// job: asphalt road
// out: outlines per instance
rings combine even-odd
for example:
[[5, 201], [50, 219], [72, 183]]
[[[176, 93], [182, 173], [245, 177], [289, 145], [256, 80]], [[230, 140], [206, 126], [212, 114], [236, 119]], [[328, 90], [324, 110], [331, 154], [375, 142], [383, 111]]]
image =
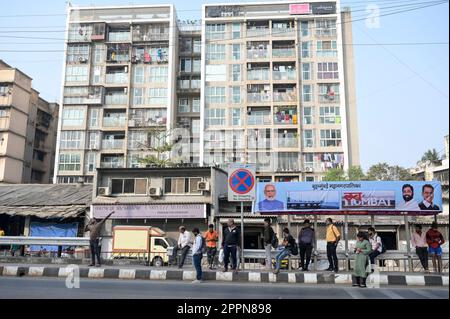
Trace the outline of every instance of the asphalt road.
[[198, 299], [311, 299], [437, 299], [449, 299], [448, 287], [431, 288], [417, 287], [394, 287], [374, 289], [346, 287], [334, 285], [303, 285], [281, 284], [251, 284], [204, 282], [196, 285], [189, 282], [171, 281], [119, 280], [99, 279], [81, 279], [79, 288], [67, 289], [64, 279], [55, 278], [5, 277], [0, 277], [0, 299], [19, 299], [23, 298], [32, 299], [119, 299]]

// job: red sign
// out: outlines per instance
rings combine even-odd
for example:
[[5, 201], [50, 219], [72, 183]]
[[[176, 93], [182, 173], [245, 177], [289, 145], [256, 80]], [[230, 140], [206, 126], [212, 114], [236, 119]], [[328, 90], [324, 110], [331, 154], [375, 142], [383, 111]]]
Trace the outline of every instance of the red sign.
[[310, 12], [310, 7], [309, 3], [304, 3], [300, 4], [290, 4], [289, 11], [290, 14], [309, 14]]

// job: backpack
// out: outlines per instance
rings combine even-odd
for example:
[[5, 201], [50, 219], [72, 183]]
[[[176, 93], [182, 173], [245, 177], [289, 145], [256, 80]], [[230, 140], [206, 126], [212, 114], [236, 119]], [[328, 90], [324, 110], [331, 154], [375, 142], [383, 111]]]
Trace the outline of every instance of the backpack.
[[206, 253], [207, 253], [206, 239], [202, 236], [201, 235], [202, 242], [201, 247], [201, 251], [202, 255]]
[[271, 245], [275, 250], [278, 247], [279, 243], [278, 237], [277, 237], [276, 233], [273, 233], [271, 244]]
[[298, 246], [296, 242], [294, 240], [294, 243], [292, 247], [291, 248], [291, 254], [294, 255], [298, 255]]

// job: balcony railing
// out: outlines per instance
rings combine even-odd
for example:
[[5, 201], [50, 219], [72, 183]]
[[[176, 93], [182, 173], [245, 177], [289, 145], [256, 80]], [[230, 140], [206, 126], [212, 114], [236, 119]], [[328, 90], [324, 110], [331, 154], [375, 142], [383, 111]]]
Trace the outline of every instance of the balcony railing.
[[296, 53], [295, 48], [273, 48], [272, 50], [272, 54], [273, 58], [291, 58], [296, 56]]
[[103, 126], [106, 127], [125, 127], [126, 123], [126, 118], [124, 117], [118, 118], [110, 117], [107, 117], [103, 118]]
[[102, 148], [103, 150], [118, 149], [123, 149], [124, 145], [124, 141], [122, 138], [121, 140], [117, 139], [118, 140], [102, 140]]
[[294, 124], [298, 124], [298, 120], [297, 113], [289, 114], [287, 114], [280, 112], [274, 114], [274, 124], [277, 125], [281, 124], [285, 125]]
[[271, 96], [271, 94], [269, 93], [248, 93], [247, 96], [247, 102], [250, 103], [269, 102], [270, 102]]
[[105, 104], [110, 105], [127, 105], [128, 103], [128, 96], [126, 95], [107, 95], [105, 98]]
[[269, 57], [268, 50], [266, 49], [260, 49], [256, 50], [247, 50], [247, 58], [250, 59], [265, 59]]
[[276, 102], [296, 102], [297, 100], [297, 96], [296, 92], [274, 92], [273, 95], [273, 101]]
[[133, 35], [133, 41], [141, 41], [145, 42], [150, 41], [165, 41], [169, 40], [169, 33], [150, 33], [142, 34], [138, 32], [134, 32]]
[[266, 69], [260, 68], [262, 69], [257, 69], [247, 70], [247, 80], [256, 80], [254, 81], [261, 80], [269, 80], [269, 70], [267, 67]]
[[340, 101], [340, 94], [338, 93], [330, 94], [332, 93], [327, 93], [323, 94], [319, 94], [319, 102], [324, 103], [339, 103]]
[[108, 37], [110, 42], [129, 42], [131, 39], [131, 33], [129, 32], [109, 32], [109, 33]]
[[273, 29], [272, 30], [272, 36], [275, 37], [295, 37], [295, 29], [291, 28], [275, 28]]
[[250, 125], [270, 125], [271, 123], [271, 116], [268, 114], [264, 115], [261, 115], [249, 116], [247, 120], [247, 124]]
[[258, 27], [254, 28], [248, 28], [247, 31], [247, 37], [266, 37], [270, 35], [270, 29], [267, 27]]
[[278, 137], [276, 145], [280, 148], [293, 148], [298, 147], [298, 139], [296, 138], [288, 138]]
[[296, 80], [297, 74], [295, 69], [291, 69], [293, 70], [281, 71], [273, 71], [273, 80]]
[[109, 84], [124, 84], [128, 83], [128, 74], [126, 73], [117, 73], [113, 74], [106, 74], [106, 83]]
[[124, 168], [124, 162], [122, 158], [121, 160], [120, 160], [116, 162], [101, 162], [100, 167], [103, 168]]
[[304, 171], [311, 172], [323, 172], [326, 170], [325, 163], [309, 162], [305, 162], [304, 165]]
[[269, 138], [260, 138], [256, 141], [255, 139], [250, 139], [248, 142], [248, 148], [253, 149], [258, 149], [263, 150], [270, 149], [271, 147], [271, 139]]

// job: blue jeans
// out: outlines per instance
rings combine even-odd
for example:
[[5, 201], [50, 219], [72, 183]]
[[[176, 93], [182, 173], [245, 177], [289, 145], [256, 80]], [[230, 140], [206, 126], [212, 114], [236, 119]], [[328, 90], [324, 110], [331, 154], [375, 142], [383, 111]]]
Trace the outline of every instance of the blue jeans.
[[276, 259], [276, 264], [275, 269], [278, 270], [280, 269], [281, 264], [281, 260], [282, 260], [286, 257], [290, 255], [290, 250], [288, 249], [283, 249], [282, 251], [277, 254]]
[[202, 270], [201, 263], [203, 255], [201, 254], [195, 254], [197, 255], [193, 255], [193, 263], [196, 270], [196, 278], [197, 280], [201, 280], [202, 278]]

